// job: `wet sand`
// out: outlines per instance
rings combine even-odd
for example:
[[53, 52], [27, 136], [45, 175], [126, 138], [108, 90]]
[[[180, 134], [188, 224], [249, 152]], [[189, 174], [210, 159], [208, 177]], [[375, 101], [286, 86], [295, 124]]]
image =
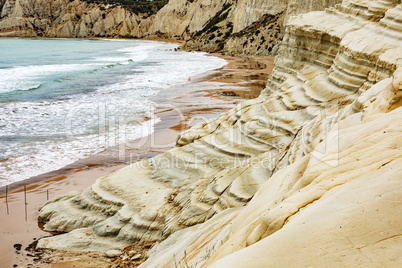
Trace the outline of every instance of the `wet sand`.
[[[161, 120], [155, 125], [153, 134], [147, 137], [139, 139], [133, 142], [114, 147], [92, 157], [78, 161], [59, 170], [40, 175], [18, 183], [0, 189], [0, 255], [2, 262], [1, 267], [107, 267], [111, 260], [101, 253], [84, 254], [80, 253], [53, 252], [48, 256], [30, 252], [27, 247], [41, 237], [52, 235], [48, 232], [43, 231], [37, 223], [38, 209], [49, 199], [71, 191], [82, 190], [92, 185], [97, 178], [104, 176], [134, 162], [157, 155], [173, 147], [178, 134], [199, 122], [212, 118], [233, 107], [237, 103], [247, 98], [256, 98], [264, 87], [273, 65], [273, 59], [266, 57], [241, 58], [213, 55], [222, 57], [229, 62], [224, 68], [191, 78], [186, 86], [191, 89], [171, 100], [172, 105], [168, 107], [159, 107], [155, 113], [155, 117]], [[38, 259], [52, 262], [52, 264], [38, 263]]]

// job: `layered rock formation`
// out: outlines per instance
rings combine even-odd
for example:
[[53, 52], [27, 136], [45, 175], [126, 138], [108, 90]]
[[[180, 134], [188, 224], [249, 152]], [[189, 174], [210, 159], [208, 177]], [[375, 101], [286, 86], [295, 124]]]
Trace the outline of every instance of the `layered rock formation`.
[[140, 26], [140, 18], [137, 16], [120, 7], [96, 5], [77, 0], [73, 1], [65, 0], [7, 0], [0, 7], [1, 12], [0, 19], [0, 36], [37, 37], [63, 37], [67, 38], [72, 37], [113, 37], [136, 36], [140, 35], [144, 26]]
[[121, 247], [136, 241], [162, 242], [153, 249], [148, 260], [141, 267], [199, 267], [204, 265], [214, 267], [319, 266], [323, 263], [338, 264], [344, 266], [401, 266], [400, 251], [402, 246], [401, 209], [402, 146], [400, 135], [402, 128], [402, 67], [402, 29], [400, 1], [346, 0], [334, 8], [297, 16], [289, 21], [274, 69], [265, 89], [259, 98], [241, 103], [235, 108], [207, 122], [201, 123], [180, 135], [175, 148], [154, 158], [142, 161], [97, 180], [93, 186], [81, 192], [73, 192], [49, 201], [41, 209], [39, 219], [47, 230], [70, 233], [40, 240], [39, 246], [61, 249], [86, 250], [104, 250]]
[[226, 53], [240, 55], [272, 55], [276, 53], [278, 45], [284, 34], [284, 23], [293, 15], [314, 10], [322, 10], [341, 1], [339, 0], [322, 1], [316, 0], [310, 0], [302, 4], [295, 0], [283, 1], [247, 1], [219, 0], [215, 1], [205, 0], [188, 1], [184, 0], [171, 0], [155, 15], [148, 17], [141, 17], [115, 5], [105, 5], [91, 4], [78, 0], [73, 1], [65, 0], [1, 0], [0, 5], [0, 36], [37, 37], [121, 37], [162, 38], [180, 40], [189, 40], [182, 48], [188, 50], [216, 51], [224, 49]]
[[234, 14], [230, 6], [223, 14], [218, 13], [218, 16], [214, 17], [211, 21], [220, 21], [215, 24], [209, 22], [203, 29], [199, 31], [181, 47], [182, 50], [195, 51], [207, 51], [209, 52], [222, 51], [226, 54], [235, 55], [256, 55], [263, 56], [276, 54], [279, 44], [283, 37], [284, 33], [283, 25], [285, 13], [283, 12], [274, 15], [266, 14], [260, 19], [238, 32], [234, 32], [234, 23], [232, 22], [233, 16], [225, 19], [230, 13]]
[[293, 15], [304, 13], [309, 11], [320, 10], [341, 2], [338, 0], [331, 0], [327, 1], [311, 0], [302, 2], [294, 0], [279, 1], [269, 0], [258, 0], [254, 1], [240, 0], [235, 1], [231, 0], [212, 1], [208, 0], [197, 0], [193, 1], [179, 0], [170, 0], [168, 4], [156, 15], [155, 21], [149, 31], [149, 34], [158, 32], [168, 37], [173, 37], [177, 36], [190, 37], [195, 33], [203, 29], [210, 20], [218, 14], [221, 15], [228, 11], [227, 17], [224, 19], [225, 23], [233, 23], [233, 33], [239, 32], [247, 27], [263, 18], [266, 14], [274, 16], [278, 14], [285, 13], [285, 22]]
[[[226, 1], [220, 10], [209, 20], [205, 22], [203, 27], [198, 29], [194, 27], [192, 29], [197, 31], [194, 37], [192, 34], [192, 39], [187, 41], [183, 48], [185, 50], [217, 51], [222, 50], [227, 54], [238, 55], [276, 55], [279, 44], [284, 34], [284, 28], [290, 17], [299, 14], [323, 9], [341, 2], [340, 0], [321, 1], [315, 0], [303, 1], [289, 0], [285, 1], [259, 0], [254, 1], [241, 0], [237, 1]], [[202, 1], [195, 1], [193, 6], [203, 6]]]

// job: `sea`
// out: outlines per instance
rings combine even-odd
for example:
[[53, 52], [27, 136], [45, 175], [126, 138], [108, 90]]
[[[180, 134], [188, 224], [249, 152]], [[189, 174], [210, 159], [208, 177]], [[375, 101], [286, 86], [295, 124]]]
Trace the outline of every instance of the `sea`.
[[203, 53], [176, 51], [177, 44], [152, 41], [131, 40], [83, 39], [38, 39], [0, 38], [0, 187], [61, 168], [78, 160], [92, 156], [105, 150], [110, 147], [152, 134], [154, 125], [160, 120], [153, 116], [153, 111], [162, 103], [178, 94], [177, 87], [188, 82], [189, 78], [195, 75], [224, 66], [226, 61]]

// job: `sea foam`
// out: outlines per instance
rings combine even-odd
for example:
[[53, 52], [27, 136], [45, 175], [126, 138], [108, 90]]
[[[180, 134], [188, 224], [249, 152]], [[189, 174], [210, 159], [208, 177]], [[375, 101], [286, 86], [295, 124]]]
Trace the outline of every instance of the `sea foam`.
[[[149, 135], [159, 119], [152, 114], [159, 104], [155, 102], [161, 93], [168, 99], [177, 96], [177, 88], [188, 81], [188, 77], [210, 70], [222, 67], [226, 62], [219, 58], [207, 56], [203, 53], [174, 52], [177, 45], [150, 41], [128, 41], [114, 42], [103, 40], [81, 42], [71, 39], [55, 40], [1, 39], [10, 50], [4, 64], [0, 63], [0, 176], [0, 187], [27, 178], [61, 168], [80, 159], [92, 156], [108, 148]], [[38, 55], [36, 63], [30, 57], [19, 54], [12, 56], [13, 46], [18, 46], [20, 51], [24, 51], [24, 46], [32, 48]], [[57, 50], [57, 45], [66, 49], [62, 51]], [[146, 121], [150, 117], [154, 119]]]

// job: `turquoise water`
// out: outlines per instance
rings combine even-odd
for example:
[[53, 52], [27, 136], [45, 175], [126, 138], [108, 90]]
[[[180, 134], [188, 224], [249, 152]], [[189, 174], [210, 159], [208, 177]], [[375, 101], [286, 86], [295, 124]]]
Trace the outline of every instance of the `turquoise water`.
[[208, 57], [202, 53], [174, 52], [177, 45], [159, 42], [126, 40], [45, 39], [28, 39], [6, 38], [0, 40], [0, 184], [1, 186], [60, 168], [75, 161], [95, 154], [109, 147], [150, 134], [155, 119], [142, 124], [143, 118], [151, 116], [161, 97], [166, 98], [175, 94], [174, 87], [184, 83], [193, 75], [223, 66], [226, 61], [213, 57]]

